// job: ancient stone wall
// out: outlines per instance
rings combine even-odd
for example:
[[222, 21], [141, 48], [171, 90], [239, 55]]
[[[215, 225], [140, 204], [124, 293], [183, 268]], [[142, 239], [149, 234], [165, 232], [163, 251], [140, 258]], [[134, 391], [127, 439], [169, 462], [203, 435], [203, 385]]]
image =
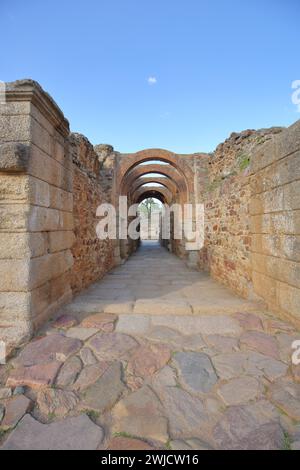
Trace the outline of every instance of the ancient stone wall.
[[67, 147], [68, 123], [55, 103], [40, 87], [37, 83], [29, 80], [24, 80], [7, 84], [5, 103], [1, 103], [0, 126], [0, 268], [1, 275], [0, 288], [0, 323], [1, 339], [5, 341], [9, 350], [26, 339], [61, 305], [71, 299], [70, 276], [73, 260], [70, 248], [73, 242], [72, 187], [72, 167]]
[[252, 238], [251, 258], [253, 271], [252, 275], [255, 292], [266, 300], [269, 308], [285, 314], [294, 319], [300, 320], [300, 120], [292, 126], [274, 136], [267, 142], [256, 148], [251, 159], [251, 177], [250, 230]]
[[70, 134], [70, 150], [73, 162], [74, 170], [74, 183], [73, 187], [74, 207], [73, 213], [74, 217], [74, 230], [75, 240], [72, 250], [74, 261], [74, 265], [72, 271], [72, 278], [71, 282], [73, 293], [77, 293], [93, 282], [101, 278], [110, 269], [114, 266], [114, 250], [113, 245], [114, 241], [110, 240], [99, 240], [96, 233], [96, 225], [99, 220], [96, 216], [96, 212], [97, 208], [101, 203], [110, 201], [110, 197], [112, 178], [105, 177], [106, 185], [102, 184], [103, 175], [100, 174], [101, 162], [91, 143], [83, 136], [79, 134]]
[[206, 188], [205, 203], [205, 248], [200, 255], [200, 266], [210, 271], [212, 276], [226, 285], [243, 297], [251, 297], [252, 290], [251, 239], [249, 206], [251, 195], [249, 168], [252, 153], [254, 148], [258, 147], [282, 129], [274, 128], [273, 129], [254, 131], [249, 130], [238, 134], [234, 133], [223, 143], [218, 146], [216, 150], [211, 156], [209, 164], [209, 180]]

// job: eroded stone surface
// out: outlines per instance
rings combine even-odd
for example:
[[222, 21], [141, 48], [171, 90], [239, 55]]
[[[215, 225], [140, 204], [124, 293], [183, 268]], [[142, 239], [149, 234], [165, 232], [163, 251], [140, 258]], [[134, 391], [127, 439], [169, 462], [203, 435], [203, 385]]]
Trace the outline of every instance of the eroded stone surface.
[[127, 372], [132, 375], [140, 377], [148, 377], [152, 375], [166, 365], [170, 359], [171, 355], [170, 349], [166, 345], [162, 344], [150, 344], [145, 346], [141, 346], [136, 349], [130, 358], [128, 363]]
[[280, 408], [292, 418], [296, 420], [300, 420], [300, 383], [295, 383], [287, 379], [283, 379], [274, 383], [270, 388], [270, 395], [272, 402]]
[[216, 352], [221, 353], [228, 353], [236, 351], [238, 351], [239, 347], [239, 343], [237, 338], [227, 336], [215, 335], [208, 335], [210, 336], [206, 336], [205, 340], [208, 345], [216, 350]]
[[109, 367], [109, 363], [104, 361], [95, 364], [89, 365], [84, 367], [76, 381], [72, 387], [75, 390], [82, 391], [94, 384], [103, 374]]
[[89, 340], [88, 345], [93, 351], [96, 356], [101, 360], [108, 360], [117, 359], [123, 357], [127, 353], [138, 346], [138, 344], [136, 340], [129, 336], [121, 333], [106, 333], [108, 334], [99, 333]]
[[78, 323], [77, 318], [69, 314], [64, 314], [57, 318], [53, 324], [53, 327], [59, 329], [66, 329], [70, 328], [74, 326]]
[[14, 361], [15, 365], [30, 366], [38, 364], [46, 364], [53, 361], [60, 361], [64, 362], [67, 358], [76, 353], [80, 348], [82, 343], [78, 339], [68, 338], [59, 334], [53, 334], [31, 342], [22, 350], [18, 357]]
[[176, 331], [170, 328], [162, 326], [158, 326], [152, 328], [146, 335], [147, 340], [156, 341], [170, 345], [177, 349], [176, 350], [180, 349], [195, 350], [201, 350], [206, 346], [204, 340], [200, 334], [196, 335], [183, 335]]
[[56, 380], [56, 385], [60, 387], [66, 387], [74, 383], [75, 380], [82, 368], [82, 364], [80, 359], [76, 356], [72, 356], [74, 357], [69, 358], [63, 365], [60, 371]]
[[116, 420], [120, 419], [127, 416], [132, 416], [136, 415], [141, 416], [160, 416], [162, 413], [162, 407], [158, 398], [152, 390], [148, 386], [144, 386], [144, 387], [135, 392], [130, 394], [116, 404], [113, 410], [113, 414]]
[[176, 375], [174, 369], [173, 369], [168, 365], [164, 367], [154, 375], [151, 379], [151, 384], [154, 388], [159, 387], [157, 388], [162, 388], [172, 386], [176, 386], [177, 382], [176, 381]]
[[121, 363], [115, 363], [109, 367], [97, 381], [90, 387], [83, 392], [82, 407], [102, 412], [110, 409], [117, 401], [120, 397], [125, 387], [122, 381], [122, 367]]
[[171, 449], [176, 450], [213, 450], [213, 447], [209, 444], [200, 440], [201, 439], [193, 438], [195, 439], [180, 440], [176, 440], [170, 441], [170, 445]]
[[5, 409], [4, 405], [0, 404], [0, 426], [2, 421], [2, 420], [4, 416], [5, 410]]
[[16, 426], [17, 424], [30, 408], [31, 406], [31, 402], [28, 398], [23, 395], [19, 395], [10, 399], [5, 402], [5, 414], [0, 427], [4, 430], [7, 430]]
[[261, 389], [259, 382], [253, 377], [242, 377], [234, 379], [223, 385], [222, 384], [218, 390], [218, 395], [222, 398], [226, 405], [237, 405], [242, 404], [255, 399], [260, 395]]
[[117, 433], [124, 433], [144, 439], [154, 440], [162, 443], [166, 443], [169, 437], [168, 434], [168, 423], [167, 419], [163, 416], [129, 416], [117, 421], [113, 425], [113, 431]]
[[89, 338], [94, 335], [98, 332], [98, 329], [94, 328], [72, 327], [74, 328], [70, 328], [66, 334], [66, 336], [72, 338], [76, 338], [82, 341], [86, 341]]
[[195, 393], [199, 392], [206, 393], [210, 391], [217, 381], [218, 379], [210, 359], [206, 354], [194, 352], [178, 352], [173, 357], [173, 361], [178, 370], [179, 375], [179, 379], [184, 387]]
[[[224, 449], [257, 450], [275, 450], [282, 449], [284, 440], [284, 433], [278, 421], [272, 416], [272, 411], [268, 405], [265, 403], [266, 408], [263, 414], [262, 409], [258, 410], [255, 405], [243, 406], [235, 406], [231, 407], [226, 410], [222, 419], [214, 428], [214, 438], [220, 448]], [[271, 411], [271, 414], [267, 414], [268, 410]]]
[[0, 400], [3, 399], [8, 398], [12, 395], [12, 391], [10, 387], [5, 387], [0, 389]]
[[39, 364], [27, 367], [18, 367], [10, 373], [9, 377], [7, 381], [7, 385], [13, 387], [21, 386], [25, 385], [34, 388], [39, 388], [44, 386], [48, 386], [53, 384], [60, 368], [62, 366], [62, 362], [54, 361], [49, 363]]
[[247, 349], [251, 349], [265, 355], [270, 356], [276, 359], [280, 359], [278, 346], [277, 342], [275, 338], [263, 332], [249, 331], [241, 335], [240, 341], [241, 345], [247, 348]]
[[102, 428], [96, 425], [85, 415], [68, 418], [48, 424], [42, 424], [35, 420], [27, 413], [17, 427], [10, 435], [2, 448], [5, 450], [96, 450], [102, 441], [104, 434]]
[[145, 315], [128, 315], [124, 314], [119, 317], [116, 327], [116, 331], [122, 333], [126, 333], [130, 335], [144, 335], [150, 329], [151, 321], [149, 316]]
[[108, 445], [107, 450], [112, 450], [116, 451], [123, 450], [154, 450], [154, 448], [152, 447], [144, 441], [137, 439], [130, 438], [126, 437], [114, 437], [109, 441]]
[[188, 392], [176, 387], [167, 387], [159, 394], [164, 410], [164, 415], [168, 418], [170, 434], [171, 438], [175, 439], [199, 437], [202, 438], [207, 435], [209, 424], [209, 418], [200, 399], [192, 396]]
[[132, 435], [145, 438], [157, 440], [165, 443], [168, 439], [167, 428], [167, 420], [164, 416], [161, 404], [158, 398], [152, 390], [147, 386], [144, 387], [126, 397], [117, 403], [113, 410], [113, 428], [115, 432], [125, 432]]
[[94, 328], [101, 331], [108, 333], [113, 331], [114, 327], [114, 324], [117, 319], [117, 315], [116, 315], [112, 313], [99, 313], [86, 317], [81, 323], [81, 327], [86, 328]]
[[41, 413], [47, 416], [51, 415], [52, 416], [61, 418], [66, 416], [69, 412], [75, 408], [78, 402], [78, 398], [73, 392], [59, 389], [48, 388], [43, 390], [39, 391], [37, 398], [37, 404]]
[[233, 317], [238, 320], [240, 326], [246, 330], [263, 330], [263, 325], [261, 319], [256, 315], [252, 313], [242, 312], [238, 312], [234, 314], [233, 313]]
[[85, 366], [86, 365], [90, 365], [95, 364], [98, 362], [91, 349], [85, 347], [81, 349], [80, 354], [81, 359]]
[[288, 368], [287, 365], [269, 356], [254, 352], [236, 352], [238, 353], [223, 354], [212, 357], [212, 361], [219, 377], [223, 379], [229, 379], [243, 375], [265, 376], [267, 379], [272, 381], [286, 374]]

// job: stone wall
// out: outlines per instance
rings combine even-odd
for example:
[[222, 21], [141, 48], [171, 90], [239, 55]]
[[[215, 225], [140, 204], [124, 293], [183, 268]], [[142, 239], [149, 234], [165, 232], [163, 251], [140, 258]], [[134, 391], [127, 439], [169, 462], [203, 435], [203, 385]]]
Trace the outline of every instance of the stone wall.
[[113, 245], [114, 241], [110, 240], [98, 240], [96, 233], [96, 227], [98, 220], [96, 216], [97, 206], [104, 202], [109, 202], [112, 178], [106, 178], [106, 187], [102, 183], [102, 176], [100, 173], [101, 163], [96, 152], [90, 142], [83, 136], [79, 134], [70, 134], [70, 150], [74, 167], [74, 187], [73, 191], [74, 201], [74, 229], [75, 241], [72, 250], [74, 261], [74, 265], [72, 271], [72, 278], [71, 282], [73, 293], [77, 293], [93, 282], [101, 278], [110, 269], [114, 266], [114, 252]]
[[277, 128], [245, 131], [239, 134], [234, 133], [224, 143], [219, 145], [210, 158], [209, 182], [206, 188], [205, 201], [205, 248], [199, 254], [199, 266], [209, 271], [214, 278], [223, 283], [243, 297], [257, 297], [263, 299], [269, 308], [287, 316], [292, 320], [299, 321], [300, 317], [300, 196], [300, 121], [287, 129]]
[[251, 297], [253, 292], [252, 285], [252, 271], [250, 255], [251, 251], [250, 220], [249, 206], [251, 194], [249, 172], [250, 159], [254, 148], [260, 145], [276, 132], [280, 132], [280, 128], [255, 131], [249, 130], [238, 133], [233, 133], [224, 143], [220, 144], [211, 156], [209, 164], [209, 179], [206, 187], [205, 202], [205, 248], [200, 255], [200, 267], [209, 270], [212, 276], [226, 285], [243, 297]]
[[73, 260], [70, 249], [73, 239], [72, 165], [69, 156], [66, 138], [69, 132], [68, 123], [55, 103], [40, 87], [37, 83], [29, 80], [24, 80], [7, 84], [6, 95], [6, 103], [1, 103], [0, 126], [0, 268], [1, 275], [0, 288], [0, 323], [1, 339], [7, 343], [8, 350], [29, 338], [36, 329], [61, 305], [71, 299], [70, 276]]
[[251, 258], [253, 271], [252, 275], [255, 292], [265, 299], [270, 309], [283, 313], [293, 319], [300, 321], [300, 120], [292, 126], [277, 135], [273, 136], [271, 140], [256, 148], [251, 159], [251, 201], [250, 205], [251, 219], [250, 229], [252, 238]]

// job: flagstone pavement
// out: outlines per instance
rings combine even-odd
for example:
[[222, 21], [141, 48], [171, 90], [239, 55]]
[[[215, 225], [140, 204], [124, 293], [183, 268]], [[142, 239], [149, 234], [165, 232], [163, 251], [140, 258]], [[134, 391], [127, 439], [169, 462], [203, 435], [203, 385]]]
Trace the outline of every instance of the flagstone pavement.
[[277, 319], [260, 304], [241, 299], [203, 273], [186, 268], [184, 262], [156, 244], [150, 242], [144, 244], [127, 262], [112, 271], [73, 300], [4, 366], [0, 366], [0, 449], [146, 449], [203, 450], [212, 449], [300, 449], [300, 365], [292, 365], [292, 343], [300, 338], [300, 334], [291, 324]]

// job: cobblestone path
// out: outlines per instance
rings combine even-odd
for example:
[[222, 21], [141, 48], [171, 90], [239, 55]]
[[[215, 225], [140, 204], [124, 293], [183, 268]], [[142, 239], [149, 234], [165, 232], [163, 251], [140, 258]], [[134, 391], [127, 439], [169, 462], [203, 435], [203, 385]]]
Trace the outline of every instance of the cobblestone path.
[[154, 243], [148, 243], [128, 260], [78, 296], [44, 327], [42, 331], [5, 366], [0, 366], [0, 445], [2, 449], [278, 449], [300, 449], [300, 366], [292, 365], [292, 342], [300, 339], [300, 333], [290, 324], [277, 319], [259, 305], [239, 298], [205, 274], [189, 270], [182, 261]]

